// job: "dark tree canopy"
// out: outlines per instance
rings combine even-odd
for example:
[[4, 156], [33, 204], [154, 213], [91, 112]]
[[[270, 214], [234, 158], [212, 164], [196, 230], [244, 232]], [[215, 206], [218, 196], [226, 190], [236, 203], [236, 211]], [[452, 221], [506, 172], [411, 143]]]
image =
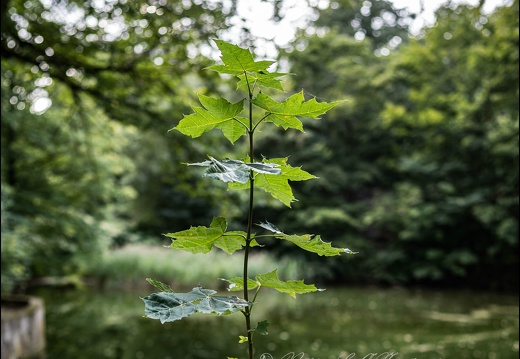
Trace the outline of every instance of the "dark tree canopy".
[[[208, 45], [210, 38], [215, 37], [219, 30], [226, 28], [225, 19], [231, 9], [224, 9], [220, 3], [207, 1], [154, 1], [150, 2], [118, 1], [11, 1], [2, 2], [2, 59], [8, 63], [22, 66], [11, 78], [14, 86], [22, 75], [28, 94], [32, 89], [29, 79], [48, 78], [65, 84], [76, 97], [80, 93], [89, 93], [111, 118], [141, 126], [156, 124], [158, 118], [165, 118], [166, 110], [171, 110], [176, 102], [165, 101], [165, 95], [170, 99], [179, 94], [178, 81], [188, 70], [196, 72], [201, 60], [199, 48]], [[20, 101], [26, 100], [20, 94]]]
[[408, 29], [410, 22], [415, 16], [404, 9], [397, 9], [389, 2], [382, 0], [339, 0], [332, 1], [329, 8], [321, 13], [315, 25], [319, 27], [323, 26], [333, 30], [340, 34], [345, 34], [358, 39], [362, 39], [366, 38], [370, 39], [373, 48], [394, 47], [403, 41], [408, 37]]
[[[407, 33], [412, 15], [381, 0], [335, 0], [324, 10], [315, 9], [319, 15], [281, 55], [298, 75], [287, 77], [295, 90], [320, 95], [319, 101], [348, 100], [318, 122], [307, 123], [305, 136], [265, 131], [257, 152], [267, 157], [283, 153], [321, 180], [295, 185], [297, 211], [281, 212], [269, 202], [258, 212], [278, 220], [277, 225], [289, 233], [303, 226], [339, 246], [343, 244], [361, 254], [347, 263], [332, 261], [330, 266], [314, 265], [309, 258], [302, 258], [304, 269], [329, 280], [408, 284], [423, 283], [505, 289], [518, 287], [518, 120], [518, 0], [487, 15], [480, 9], [450, 3], [436, 11], [437, 23], [415, 38]], [[202, 161], [209, 152], [225, 152], [227, 148], [209, 135], [204, 145], [189, 144], [185, 137], [168, 132], [196, 100], [196, 94], [222, 93], [230, 85], [209, 71], [202, 71], [212, 54], [211, 39], [221, 37], [232, 22], [236, 1], [172, 0], [132, 1], [12, 0], [1, 3], [1, 72], [2, 290], [12, 289], [18, 280], [35, 276], [81, 274], [107, 247], [138, 240], [140, 234], [180, 230], [195, 222], [206, 223], [221, 212], [237, 221], [245, 220], [236, 213], [227, 213], [234, 198], [187, 170], [181, 163]], [[283, 1], [267, 0], [275, 7], [274, 18], [280, 20]], [[239, 38], [252, 45], [254, 39], [245, 31]], [[288, 249], [278, 246], [281, 255]]]
[[[194, 216], [211, 217], [215, 201], [203, 185], [193, 185], [193, 179], [178, 169], [179, 163], [205, 152], [203, 148], [188, 147], [184, 140], [167, 141], [166, 133], [178, 116], [189, 109], [189, 100], [194, 97], [194, 88], [204, 86], [204, 79], [196, 73], [206, 62], [200, 52], [209, 52], [209, 40], [227, 27], [226, 18], [232, 10], [212, 1], [36, 1], [2, 1], [1, 41], [2, 58], [2, 279], [22, 278], [26, 276], [57, 275], [80, 273], [108, 244], [129, 241], [135, 228], [163, 228], [166, 222], [178, 225]], [[192, 200], [189, 193], [199, 191], [202, 199]]]
[[[313, 268], [305, 257], [306, 268], [321, 276], [344, 280], [352, 279], [396, 283], [438, 283], [486, 288], [510, 289], [519, 286], [515, 276], [518, 264], [518, 0], [510, 6], [500, 8], [490, 15], [483, 15], [479, 8], [447, 6], [436, 11], [437, 23], [419, 38], [403, 42], [386, 56], [377, 51], [379, 38], [372, 35], [357, 39], [350, 18], [356, 18], [361, 2], [341, 2], [337, 9], [326, 11], [317, 23], [330, 29], [324, 36], [301, 36], [305, 49], [288, 54], [294, 72], [301, 75], [293, 79], [296, 87], [329, 99], [347, 98], [347, 104], [316, 125], [308, 124], [306, 140], [294, 140], [290, 135], [266, 137], [263, 149], [268, 157], [270, 148], [283, 147], [295, 162], [306, 163], [305, 168], [320, 177], [321, 181], [300, 187], [303, 211], [282, 215], [287, 226], [303, 221], [316, 227], [309, 230], [322, 234], [325, 239], [347, 243], [362, 254], [347, 263], [339, 262], [328, 268], [320, 265]], [[372, 12], [362, 19], [370, 34], [371, 16], [378, 16]], [[399, 27], [389, 27], [389, 36], [394, 36]]]

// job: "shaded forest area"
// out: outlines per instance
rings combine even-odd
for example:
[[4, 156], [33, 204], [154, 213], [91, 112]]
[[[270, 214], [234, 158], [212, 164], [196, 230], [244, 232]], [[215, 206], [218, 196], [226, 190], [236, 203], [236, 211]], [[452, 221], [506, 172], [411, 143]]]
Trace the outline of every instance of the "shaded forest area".
[[[257, 153], [269, 157], [284, 155], [321, 179], [304, 183], [293, 183], [298, 200], [290, 211], [263, 197], [256, 212], [257, 222], [276, 217], [278, 227], [289, 233], [320, 233], [323, 239], [359, 252], [359, 256], [325, 261], [304, 256], [296, 257], [307, 277], [343, 284], [427, 285], [510, 291], [518, 291], [518, 137], [519, 133], [518, 86], [518, 0], [485, 15], [480, 8], [448, 4], [438, 9], [436, 25], [409, 36], [410, 14], [383, 1], [335, 0], [325, 10], [314, 9], [319, 16], [286, 47], [279, 50], [279, 57], [291, 73], [286, 87], [318, 95], [318, 100], [348, 100], [318, 122], [305, 123], [305, 135], [279, 131], [262, 133]], [[214, 48], [211, 40], [225, 35], [235, 11], [235, 1], [59, 1], [13, 0], [2, 2], [1, 149], [2, 291], [12, 291], [27, 279], [44, 276], [80, 275], [106, 250], [152, 236], [162, 243], [161, 234], [208, 223], [216, 214], [232, 218], [236, 228], [246, 221], [239, 204], [244, 193], [230, 191], [181, 164], [203, 160], [209, 152], [231, 152], [230, 144], [209, 135], [202, 141], [190, 141], [178, 133], [168, 132], [196, 102], [196, 93], [225, 95], [230, 83], [203, 69], [210, 63]], [[279, 243], [271, 243], [266, 248], [282, 257], [300, 255]], [[254, 48], [256, 41], [243, 30], [239, 44]], [[272, 1], [279, 11], [283, 1]]]

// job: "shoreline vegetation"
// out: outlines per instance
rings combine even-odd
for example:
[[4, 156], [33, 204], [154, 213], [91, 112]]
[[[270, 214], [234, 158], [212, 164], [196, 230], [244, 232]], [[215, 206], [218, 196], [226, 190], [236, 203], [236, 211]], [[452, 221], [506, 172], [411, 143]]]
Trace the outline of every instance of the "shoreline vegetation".
[[[57, 277], [50, 276], [34, 278], [27, 282], [25, 287], [29, 288], [40, 287], [53, 287], [80, 288], [85, 286], [100, 289], [133, 290], [150, 289], [150, 284], [142, 278], [151, 278], [165, 282], [175, 289], [186, 289], [195, 284], [199, 284], [205, 287], [214, 287], [222, 291], [227, 287], [226, 282], [218, 278], [227, 278], [239, 275], [240, 263], [241, 259], [216, 250], [204, 255], [173, 251], [168, 248], [155, 244], [128, 244], [122, 247], [105, 251], [101, 258], [93, 263], [80, 275]], [[289, 277], [298, 276], [298, 263], [294, 261], [277, 259], [273, 256], [266, 253], [256, 253], [251, 256], [250, 271], [254, 275], [271, 270], [278, 266], [280, 277]]]
[[[74, 275], [59, 277], [50, 276], [33, 278], [22, 286], [22, 292], [29, 291], [41, 287], [78, 288], [91, 288], [97, 290], [113, 290], [132, 291], [151, 290], [151, 285], [142, 278], [151, 278], [162, 281], [169, 285], [175, 290], [183, 290], [192, 288], [194, 284], [226, 291], [227, 285], [221, 278], [232, 277], [238, 275], [237, 268], [238, 259], [218, 250], [214, 250], [207, 254], [203, 255], [171, 250], [155, 243], [143, 242], [127, 244], [118, 248], [106, 250], [100, 258], [94, 262], [80, 275]], [[395, 289], [413, 291], [427, 291], [458, 292], [482, 294], [513, 295], [519, 295], [513, 287], [510, 291], [481, 290], [472, 288], [457, 288], [446, 286], [440, 286], [393, 284], [395, 285], [372, 283], [367, 284], [351, 283], [332, 283], [327, 283], [327, 288], [344, 288], [349, 287], [364, 288]], [[254, 275], [277, 268], [281, 278], [301, 277], [303, 273], [297, 259], [279, 259], [270, 253], [252, 253], [250, 271]]]

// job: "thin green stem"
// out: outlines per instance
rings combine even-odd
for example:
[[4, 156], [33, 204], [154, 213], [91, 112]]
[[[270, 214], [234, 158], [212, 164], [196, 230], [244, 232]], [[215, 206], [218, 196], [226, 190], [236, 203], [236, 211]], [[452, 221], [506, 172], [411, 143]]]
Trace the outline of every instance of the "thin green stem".
[[233, 118], [231, 119], [237, 122], [241, 125], [249, 132], [249, 127], [243, 123], [239, 120], [235, 118]]
[[261, 285], [260, 284], [257, 288], [257, 289], [253, 298], [252, 301], [253, 304], [250, 307], [251, 311], [253, 307], [255, 302], [260, 289], [261, 289]]
[[253, 131], [255, 131], [258, 126], [259, 125], [268, 117], [273, 113], [270, 112], [268, 113], [254, 126]]
[[[248, 262], [250, 249], [252, 240], [252, 236], [254, 201], [254, 174], [252, 170], [250, 170], [249, 206], [247, 232], [244, 259], [243, 279], [244, 285], [244, 299], [249, 302], [248, 285]], [[249, 137], [249, 152], [250, 162], [254, 164], [254, 136], [253, 115], [253, 109], [252, 105], [253, 95], [246, 72], [244, 72], [249, 94], [249, 127], [248, 131]], [[246, 307], [244, 311], [247, 333], [249, 358], [253, 359], [254, 350], [252, 338], [251, 325], [251, 307]]]
[[241, 237], [245, 239], [247, 239], [247, 237], [246, 236], [239, 233], [235, 233], [231, 234], [227, 233], [225, 233], [221, 236], [226, 237], [233, 237], [237, 236]]

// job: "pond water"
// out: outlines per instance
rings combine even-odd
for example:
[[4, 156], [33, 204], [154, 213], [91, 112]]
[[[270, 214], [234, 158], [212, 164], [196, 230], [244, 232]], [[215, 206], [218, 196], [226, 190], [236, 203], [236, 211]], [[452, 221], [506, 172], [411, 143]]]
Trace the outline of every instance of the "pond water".
[[[330, 288], [324, 292], [299, 296], [295, 299], [266, 289], [258, 296], [253, 319], [254, 323], [267, 319], [271, 322], [268, 336], [255, 335], [256, 359], [267, 353], [263, 358], [303, 358], [324, 359], [353, 358], [380, 359], [386, 358], [409, 359], [509, 359], [518, 358], [519, 344], [519, 309], [517, 296], [467, 292], [361, 288]], [[197, 315], [172, 323], [162, 324], [156, 320], [144, 318], [144, 305], [140, 298], [153, 292], [125, 292], [109, 291], [40, 289], [34, 293], [44, 298], [46, 307], [47, 359], [202, 359], [235, 357], [246, 358], [246, 345], [237, 343], [239, 335], [244, 335], [244, 321], [241, 313], [220, 317]]]

